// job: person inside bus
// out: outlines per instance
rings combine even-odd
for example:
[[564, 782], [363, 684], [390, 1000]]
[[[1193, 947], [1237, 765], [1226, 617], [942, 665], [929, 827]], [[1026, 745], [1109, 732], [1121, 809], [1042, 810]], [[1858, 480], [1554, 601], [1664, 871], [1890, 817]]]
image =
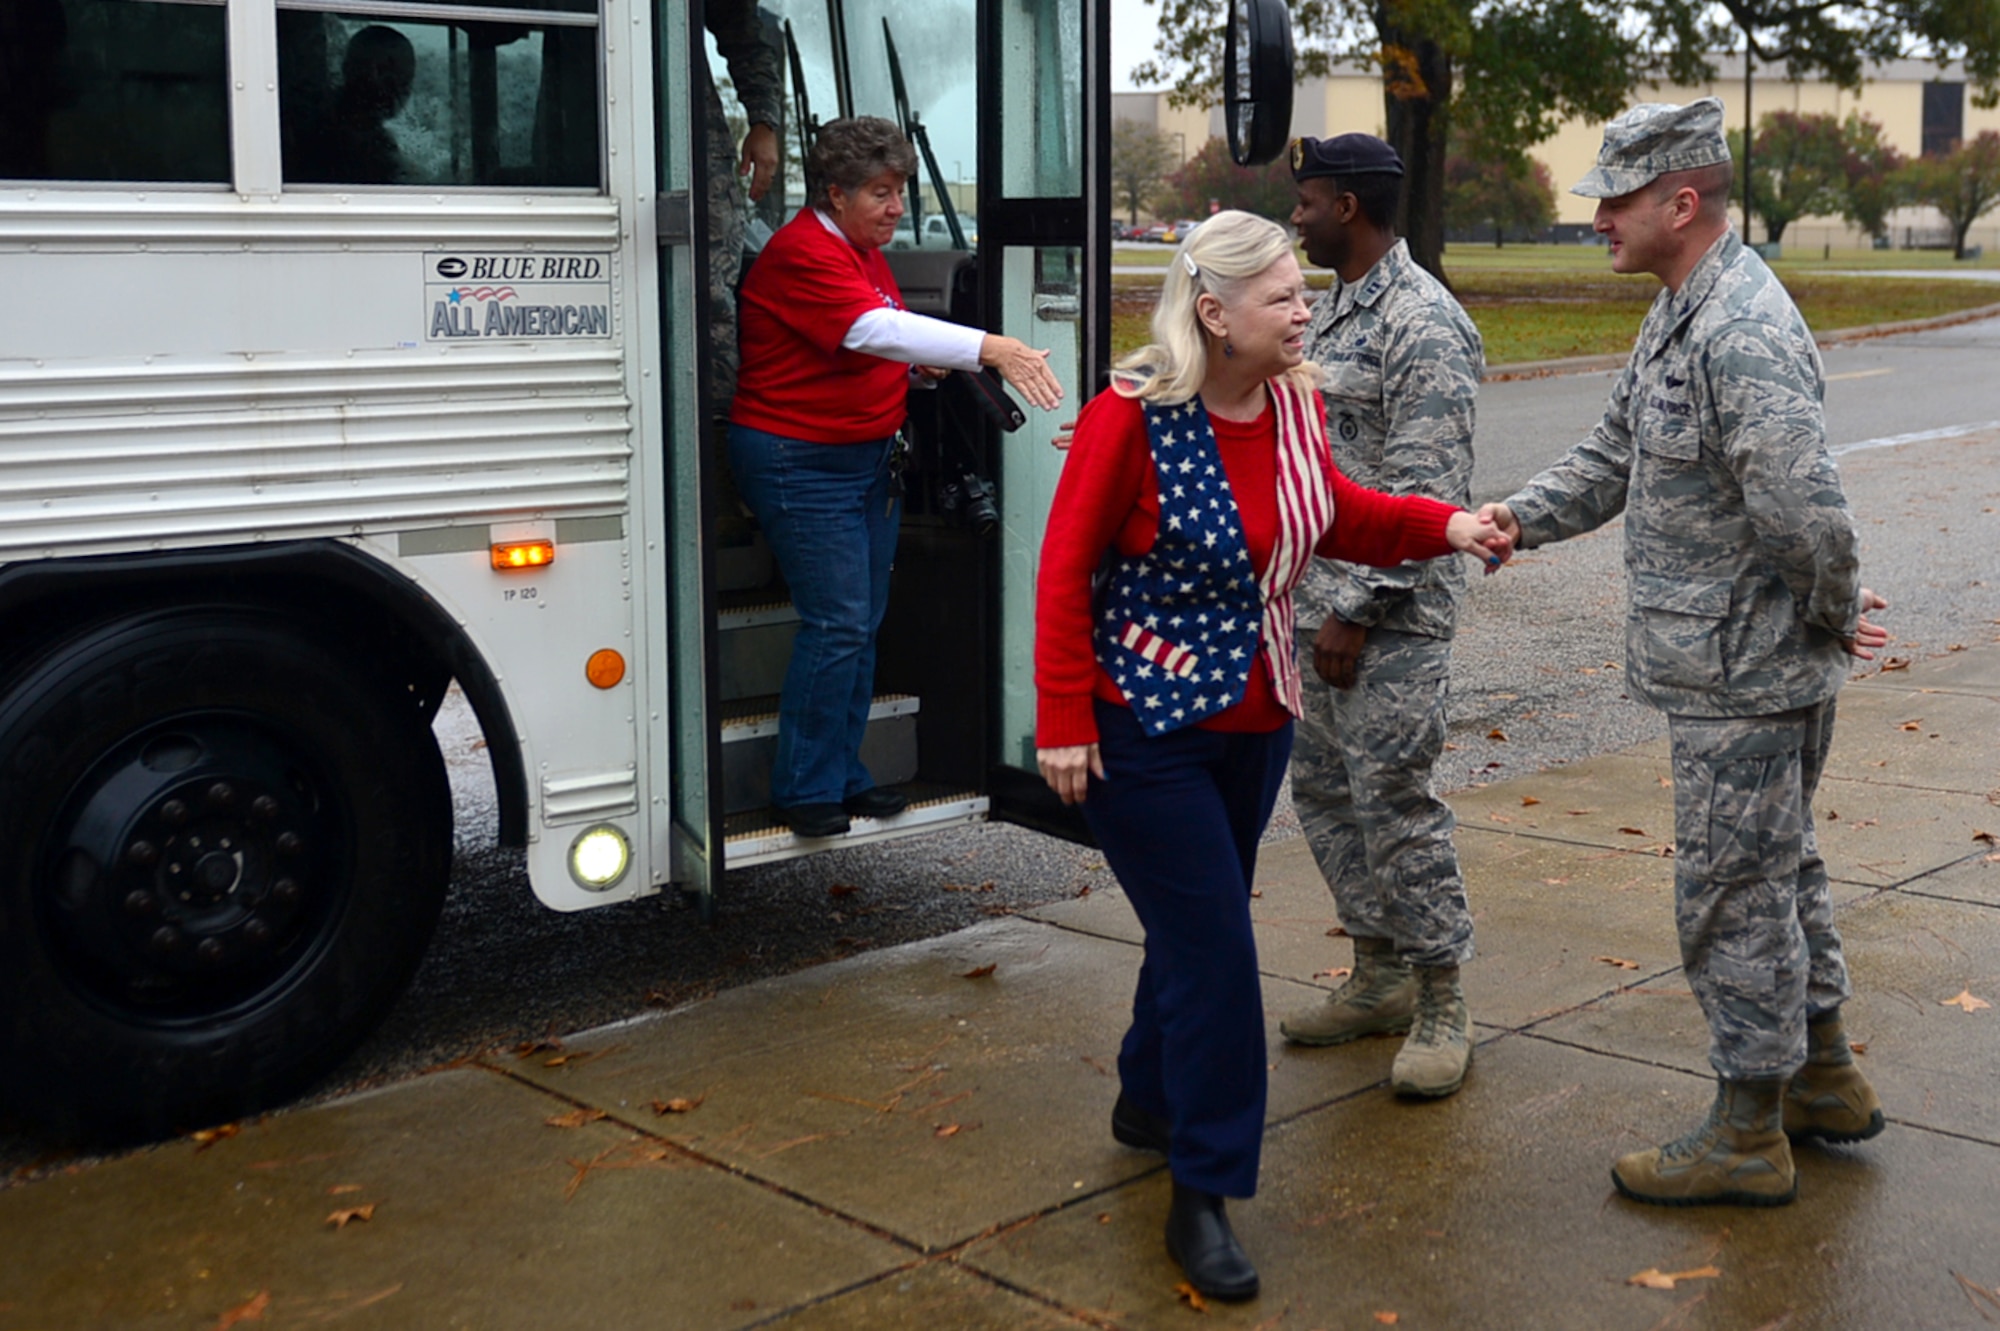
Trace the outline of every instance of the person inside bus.
[[1042, 352], [1017, 340], [907, 311], [882, 251], [904, 212], [904, 184], [917, 167], [914, 149], [894, 124], [879, 117], [835, 119], [822, 128], [805, 162], [809, 204], [774, 234], [744, 280], [739, 307], [741, 363], [730, 415], [729, 454], [737, 485], [767, 538], [793, 597], [800, 624], [780, 698], [780, 729], [771, 778], [772, 804], [796, 835], [819, 838], [846, 833], [850, 816], [891, 817], [907, 804], [903, 793], [876, 786], [859, 756], [872, 698], [877, 633], [885, 611], [898, 528], [900, 444], [910, 386], [933, 382], [949, 370], [992, 366], [1033, 405], [1053, 410], [1063, 393]]
[[1330, 455], [1317, 367], [1302, 354], [1309, 313], [1291, 237], [1273, 222], [1234, 210], [1218, 213], [1178, 247], [1152, 319], [1152, 344], [1118, 361], [1111, 386], [1082, 410], [1045, 529], [1036, 601], [1037, 763], [1059, 799], [1080, 809], [1145, 929], [1143, 960], [1119, 1059], [1120, 1091], [1110, 1122], [1116, 1141], [1168, 1156], [1173, 1182], [1166, 1245], [1196, 1291], [1219, 1300], [1253, 1297], [1259, 1276], [1230, 1228], [1223, 1199], [1251, 1197], [1257, 1181], [1266, 1094], [1264, 1015], [1249, 903], [1256, 851], [1286, 768], [1300, 697], [1291, 594], [1315, 555], [1385, 567], [1462, 550], [1495, 569], [1512, 551], [1498, 527], [1450, 504], [1362, 489], [1339, 474]]
[[342, 81], [327, 121], [308, 143], [305, 161], [288, 173], [291, 179], [313, 183], [402, 184], [407, 174], [401, 147], [386, 123], [400, 113], [410, 97], [416, 73], [416, 54], [409, 39], [393, 28], [377, 24], [361, 28], [349, 41], [342, 60]]

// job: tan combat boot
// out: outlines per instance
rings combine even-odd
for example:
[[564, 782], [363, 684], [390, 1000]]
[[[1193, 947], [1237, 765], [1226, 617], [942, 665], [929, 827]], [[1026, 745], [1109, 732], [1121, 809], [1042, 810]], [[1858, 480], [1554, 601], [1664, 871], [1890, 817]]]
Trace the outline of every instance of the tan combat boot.
[[1790, 1203], [1797, 1195], [1796, 1175], [1788, 1140], [1780, 1128], [1785, 1081], [1781, 1078], [1735, 1081], [1719, 1079], [1717, 1097], [1705, 1121], [1690, 1134], [1665, 1146], [1627, 1155], [1618, 1160], [1611, 1171], [1618, 1192], [1636, 1201], [1673, 1206], [1712, 1204], [1775, 1206]]
[[1816, 1138], [1834, 1144], [1870, 1139], [1882, 1131], [1886, 1122], [1875, 1091], [1855, 1063], [1838, 1009], [1808, 1022], [1808, 1052], [1806, 1064], [1791, 1077], [1783, 1107], [1782, 1124], [1785, 1134], [1797, 1142]]
[[1288, 1041], [1311, 1046], [1337, 1045], [1370, 1034], [1399, 1033], [1409, 1029], [1415, 1005], [1416, 985], [1409, 966], [1398, 957], [1390, 939], [1355, 937], [1353, 971], [1340, 988], [1321, 1000], [1293, 1012], [1281, 1021], [1280, 1031]]
[[1472, 1024], [1460, 982], [1459, 967], [1412, 967], [1416, 985], [1416, 1008], [1410, 1032], [1391, 1067], [1392, 1088], [1398, 1095], [1437, 1098], [1454, 1094], [1463, 1084], [1472, 1056]]

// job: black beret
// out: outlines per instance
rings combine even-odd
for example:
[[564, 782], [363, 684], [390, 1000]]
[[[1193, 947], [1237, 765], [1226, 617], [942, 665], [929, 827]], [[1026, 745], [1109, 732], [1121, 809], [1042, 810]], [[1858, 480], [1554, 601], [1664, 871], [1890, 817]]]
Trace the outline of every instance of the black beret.
[[1292, 173], [1296, 181], [1317, 177], [1343, 177], [1361, 174], [1386, 174], [1401, 177], [1405, 172], [1403, 163], [1393, 146], [1372, 135], [1350, 132], [1325, 140], [1302, 136], [1292, 142]]

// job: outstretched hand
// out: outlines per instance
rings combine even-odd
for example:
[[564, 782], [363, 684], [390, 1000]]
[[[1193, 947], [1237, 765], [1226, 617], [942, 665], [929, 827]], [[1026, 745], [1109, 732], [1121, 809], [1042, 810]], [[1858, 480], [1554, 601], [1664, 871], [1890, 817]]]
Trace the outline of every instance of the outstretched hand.
[[1862, 588], [1859, 596], [1861, 612], [1854, 638], [1841, 640], [1844, 650], [1859, 660], [1870, 661], [1875, 659], [1873, 649], [1885, 646], [1891, 637], [1886, 628], [1869, 621], [1867, 611], [1888, 609], [1888, 601], [1869, 589]]
[[1063, 390], [1060, 382], [1047, 363], [1049, 351], [1032, 348], [1017, 339], [1001, 335], [986, 334], [980, 352], [980, 364], [995, 369], [1034, 406], [1047, 410], [1054, 410], [1063, 400]]
[[1486, 510], [1502, 506], [1488, 505], [1477, 514], [1461, 511], [1453, 514], [1447, 524], [1446, 537], [1455, 550], [1478, 557], [1489, 574], [1495, 571], [1512, 556], [1515, 540]]

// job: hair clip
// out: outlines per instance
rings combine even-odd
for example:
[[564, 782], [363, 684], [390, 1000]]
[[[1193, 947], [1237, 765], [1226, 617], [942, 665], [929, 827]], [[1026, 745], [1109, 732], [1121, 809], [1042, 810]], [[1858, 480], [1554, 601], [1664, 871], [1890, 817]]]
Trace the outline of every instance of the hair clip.
[[1190, 255], [1182, 254], [1181, 259], [1187, 273], [1191, 278], [1198, 278], [1200, 274], [1199, 267]]

